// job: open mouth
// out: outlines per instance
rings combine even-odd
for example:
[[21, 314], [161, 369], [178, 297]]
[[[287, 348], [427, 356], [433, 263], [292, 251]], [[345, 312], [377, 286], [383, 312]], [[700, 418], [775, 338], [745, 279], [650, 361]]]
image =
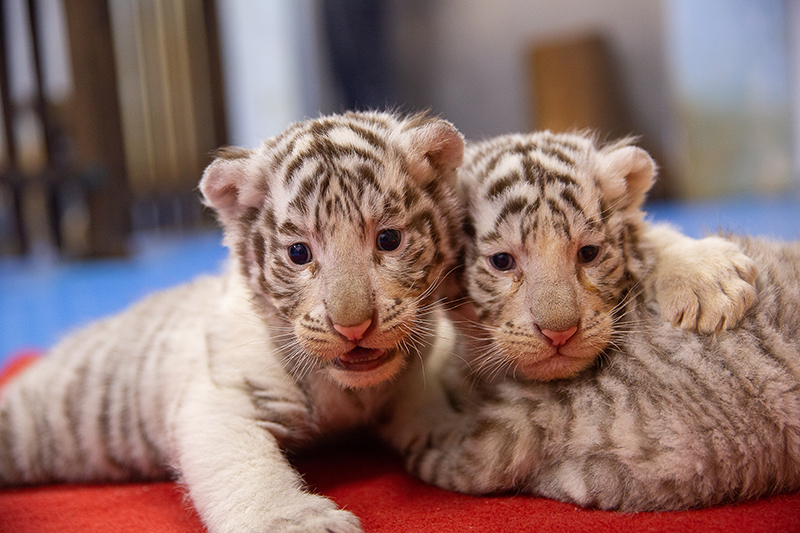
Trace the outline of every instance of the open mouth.
[[333, 360], [333, 364], [339, 368], [350, 371], [363, 372], [372, 370], [381, 366], [385, 363], [390, 360], [395, 352], [394, 350], [389, 351], [381, 349], [373, 349], [357, 346], [357, 347]]

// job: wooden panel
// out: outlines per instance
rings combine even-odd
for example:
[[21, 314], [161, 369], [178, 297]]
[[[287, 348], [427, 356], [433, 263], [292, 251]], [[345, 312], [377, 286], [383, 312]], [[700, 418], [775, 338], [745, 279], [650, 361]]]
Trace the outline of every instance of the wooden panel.
[[[126, 241], [130, 231], [130, 193], [127, 180], [110, 21], [107, 3], [100, 1], [66, 0], [64, 4], [70, 45], [70, 54], [73, 71], [74, 95], [73, 100], [75, 121], [73, 128], [78, 167], [94, 179], [85, 180], [86, 198], [89, 214], [88, 246], [90, 256], [124, 255]], [[92, 169], [88, 174], [84, 169]]]
[[589, 36], [579, 38], [542, 44], [534, 47], [530, 55], [530, 65], [529, 72], [533, 89], [533, 102], [532, 116], [537, 129], [549, 129], [555, 131], [566, 131], [590, 128], [607, 135], [620, 136], [630, 133], [625, 109], [619, 92], [613, 66], [606, 45], [600, 37]]

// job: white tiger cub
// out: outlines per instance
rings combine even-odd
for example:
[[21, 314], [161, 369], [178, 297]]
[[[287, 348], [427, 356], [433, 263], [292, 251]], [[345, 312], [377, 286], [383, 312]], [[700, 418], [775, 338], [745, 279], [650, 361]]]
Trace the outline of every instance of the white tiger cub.
[[177, 475], [210, 532], [361, 532], [358, 519], [322, 496], [310, 494], [281, 452], [323, 435], [371, 423], [396, 393], [392, 381], [405, 372], [416, 373], [430, 345], [436, 317], [434, 290], [455, 264], [461, 243], [461, 209], [454, 192], [455, 173], [463, 154], [463, 137], [449, 122], [423, 115], [401, 117], [379, 111], [332, 116], [296, 123], [255, 150], [227, 149], [205, 171], [200, 187], [208, 205], [215, 209], [223, 225], [225, 243], [231, 249], [230, 270], [151, 297], [121, 314], [95, 324], [69, 337], [4, 389], [0, 403], [0, 486], [53, 482], [148, 479]]
[[[466, 285], [475, 325], [457, 348], [458, 357], [437, 361], [440, 388], [428, 387], [405, 416], [417, 426], [404, 434], [394, 427], [395, 445], [405, 453], [409, 469], [427, 481], [446, 488], [471, 493], [525, 491], [586, 506], [629, 511], [681, 509], [800, 489], [800, 243], [783, 244], [736, 237], [708, 241], [710, 245], [742, 249], [758, 266], [756, 302], [735, 329], [705, 335], [672, 327], [642, 293], [641, 285], [652, 269], [657, 255], [644, 235], [646, 228], [641, 207], [656, 172], [649, 154], [625, 141], [601, 147], [589, 136], [541, 133], [501, 137], [468, 148], [459, 184], [468, 203]], [[647, 236], [657, 239], [663, 255], [675, 235], [668, 230], [656, 230]], [[717, 274], [689, 261], [686, 266], [712, 282]], [[727, 293], [730, 279], [723, 277], [720, 287]], [[671, 264], [668, 279], [681, 274]], [[750, 268], [735, 258], [733, 268]], [[424, 420], [429, 433], [419, 432]]]

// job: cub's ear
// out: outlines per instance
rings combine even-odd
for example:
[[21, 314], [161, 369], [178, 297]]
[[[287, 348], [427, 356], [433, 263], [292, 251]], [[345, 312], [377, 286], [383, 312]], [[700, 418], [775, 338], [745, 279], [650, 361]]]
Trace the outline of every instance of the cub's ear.
[[645, 200], [647, 192], [654, 183], [657, 170], [656, 164], [646, 151], [638, 147], [630, 145], [628, 141], [621, 141], [605, 148], [600, 151], [599, 171], [600, 183], [604, 194], [611, 204], [616, 204], [619, 209], [640, 209]]
[[436, 178], [445, 180], [454, 185], [456, 174], [455, 170], [462, 165], [465, 144], [463, 135], [449, 122], [442, 119], [432, 118], [422, 115], [408, 119], [401, 132], [398, 141], [399, 146], [406, 156], [411, 174], [423, 184]]
[[240, 148], [229, 147], [218, 150], [216, 158], [205, 170], [199, 186], [205, 200], [205, 204], [215, 210], [224, 224], [239, 217], [246, 209], [259, 206], [264, 200], [266, 193], [266, 183], [259, 168], [255, 151]]

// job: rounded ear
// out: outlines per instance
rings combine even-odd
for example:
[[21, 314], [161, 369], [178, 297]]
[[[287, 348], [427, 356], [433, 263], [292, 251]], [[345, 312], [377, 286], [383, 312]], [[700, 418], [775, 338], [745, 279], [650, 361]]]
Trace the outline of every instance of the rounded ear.
[[249, 208], [258, 206], [263, 202], [266, 192], [266, 186], [260, 173], [255, 160], [255, 153], [250, 150], [229, 147], [218, 150], [216, 158], [205, 170], [199, 186], [205, 200], [205, 204], [217, 212], [223, 223], [236, 218]]
[[648, 153], [639, 147], [630, 145], [624, 141], [601, 150], [600, 171], [600, 182], [606, 196], [611, 200], [618, 204], [620, 209], [637, 209], [642, 206], [646, 198], [646, 194], [655, 181], [657, 166]]
[[424, 183], [438, 177], [442, 177], [453, 183], [455, 179], [455, 170], [462, 165], [465, 141], [463, 135], [449, 122], [442, 119], [433, 119], [421, 116], [409, 118], [409, 123], [400, 135], [399, 143], [401, 148], [406, 155], [412, 176]]

